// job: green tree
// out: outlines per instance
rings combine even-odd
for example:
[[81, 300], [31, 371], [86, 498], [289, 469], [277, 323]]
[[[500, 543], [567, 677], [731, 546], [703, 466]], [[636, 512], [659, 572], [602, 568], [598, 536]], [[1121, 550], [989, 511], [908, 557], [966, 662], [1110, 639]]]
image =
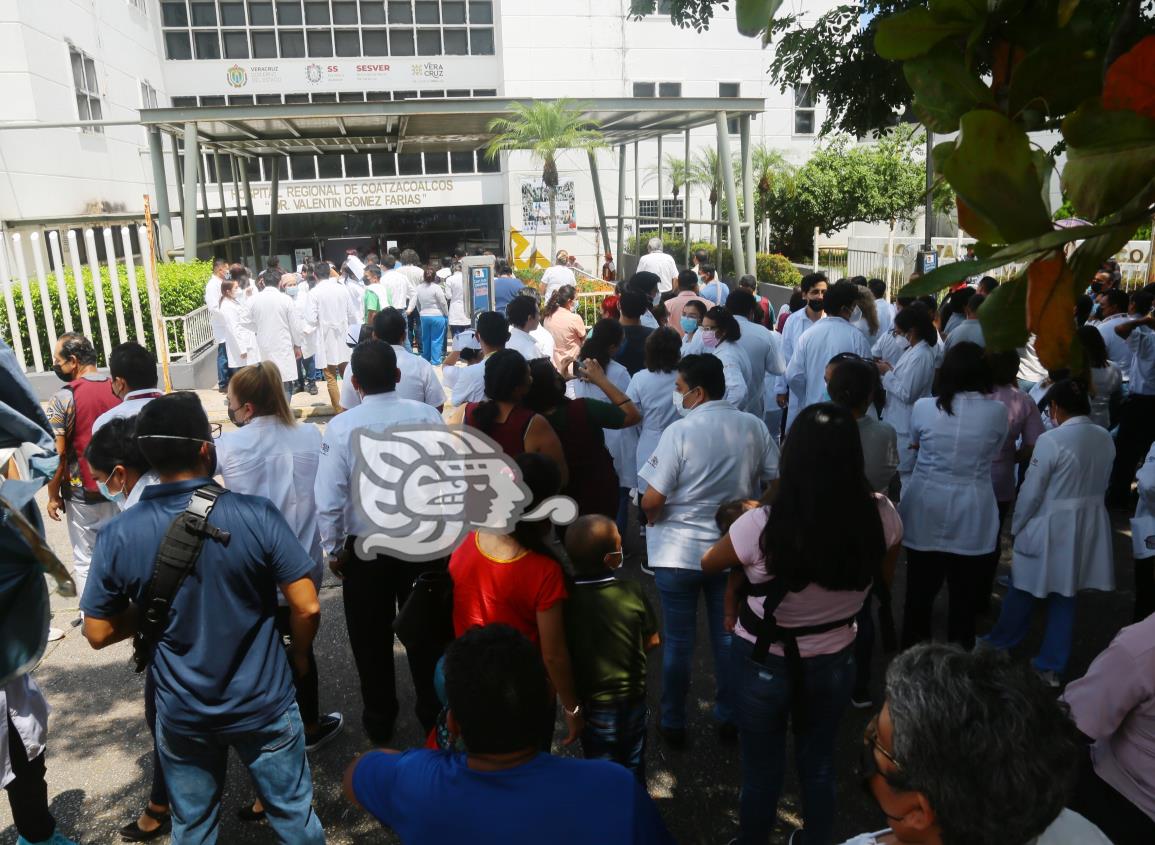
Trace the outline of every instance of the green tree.
[[756, 219], [760, 228], [764, 225], [769, 226], [768, 219], [770, 204], [776, 193], [793, 197], [796, 187], [797, 167], [788, 161], [781, 151], [759, 144], [752, 151], [752, 156]]
[[556, 222], [556, 193], [559, 180], [556, 160], [559, 153], [568, 149], [594, 150], [605, 146], [597, 122], [586, 117], [577, 105], [566, 99], [548, 101], [516, 102], [511, 105], [512, 118], [496, 118], [489, 123], [489, 131], [498, 133], [487, 146], [487, 156], [492, 160], [497, 158], [501, 151], [528, 151], [543, 163], [542, 179], [547, 191], [550, 214], [550, 261], [557, 255]]

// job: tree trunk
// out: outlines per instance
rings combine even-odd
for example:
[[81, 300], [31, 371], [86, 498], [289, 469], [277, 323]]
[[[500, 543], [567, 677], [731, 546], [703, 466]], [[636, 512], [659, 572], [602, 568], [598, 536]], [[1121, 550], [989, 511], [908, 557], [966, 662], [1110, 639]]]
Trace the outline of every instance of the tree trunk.
[[711, 220], [717, 221], [712, 224], [715, 249], [715, 254], [714, 258], [715, 268], [719, 278], [721, 277], [722, 235], [722, 227], [718, 219], [717, 205], [716, 201], [711, 203]]
[[556, 210], [556, 186], [548, 186], [548, 196], [550, 223], [550, 264], [555, 263], [557, 254], [557, 238], [556, 227], [557, 223]]

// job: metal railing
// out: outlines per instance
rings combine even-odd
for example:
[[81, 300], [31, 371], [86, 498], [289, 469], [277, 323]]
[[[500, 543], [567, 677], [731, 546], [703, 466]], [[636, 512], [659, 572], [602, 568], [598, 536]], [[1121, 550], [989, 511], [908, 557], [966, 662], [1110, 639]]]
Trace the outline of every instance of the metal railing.
[[168, 340], [170, 359], [189, 361], [199, 352], [213, 344], [214, 340], [208, 306], [202, 306], [183, 316], [164, 317], [165, 333]]
[[592, 327], [602, 316], [601, 308], [604, 300], [614, 294], [608, 292], [583, 292], [577, 294], [575, 311], [581, 316], [587, 327]]

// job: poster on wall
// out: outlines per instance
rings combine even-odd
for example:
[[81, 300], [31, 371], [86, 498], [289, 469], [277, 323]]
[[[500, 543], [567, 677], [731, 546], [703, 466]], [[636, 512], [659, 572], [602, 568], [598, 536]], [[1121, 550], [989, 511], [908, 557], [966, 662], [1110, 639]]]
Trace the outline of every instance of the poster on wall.
[[[541, 179], [523, 178], [521, 184], [522, 222], [521, 231], [525, 234], [548, 234], [550, 230], [550, 220], [548, 190]], [[576, 229], [574, 180], [570, 179], [561, 179], [557, 188], [556, 199], [556, 231], [562, 232]]]

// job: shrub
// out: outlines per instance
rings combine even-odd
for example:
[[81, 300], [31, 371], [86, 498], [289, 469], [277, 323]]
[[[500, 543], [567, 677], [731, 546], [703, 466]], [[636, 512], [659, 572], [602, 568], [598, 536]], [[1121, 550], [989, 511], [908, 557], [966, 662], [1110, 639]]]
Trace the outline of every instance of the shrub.
[[[163, 316], [180, 316], [190, 313], [204, 304], [205, 283], [211, 273], [211, 261], [158, 264], [158, 280]], [[29, 278], [29, 290], [41, 354], [47, 367], [53, 353], [44, 325], [43, 307], [37, 278]], [[117, 327], [112, 285], [106, 265], [102, 265], [100, 280], [111, 347], [121, 342]], [[151, 313], [143, 267], [137, 263], [135, 270], [144, 330], [144, 345], [156, 351], [151, 320]], [[126, 331], [125, 340], [136, 338], [132, 309], [132, 302], [126, 269], [122, 262], [117, 264], [117, 282], [123, 307]], [[27, 360], [31, 363], [30, 337], [20, 283], [14, 279], [11, 285], [16, 314], [16, 330], [26, 349]], [[99, 320], [91, 269], [83, 265], [81, 272], [88, 314], [94, 336], [99, 333]], [[58, 335], [64, 332], [63, 314], [54, 272], [46, 275], [51, 310]], [[83, 331], [73, 273], [66, 268], [64, 277], [74, 331]], [[179, 324], [170, 325], [170, 348], [179, 348], [183, 343]], [[2, 313], [4, 340], [12, 346], [12, 332], [5, 309]], [[93, 337], [101, 367], [105, 365], [103, 345], [98, 337]]]
[[768, 254], [759, 252], [756, 256], [757, 276], [760, 281], [792, 288], [800, 283], [802, 275], [784, 255], [778, 253]]

